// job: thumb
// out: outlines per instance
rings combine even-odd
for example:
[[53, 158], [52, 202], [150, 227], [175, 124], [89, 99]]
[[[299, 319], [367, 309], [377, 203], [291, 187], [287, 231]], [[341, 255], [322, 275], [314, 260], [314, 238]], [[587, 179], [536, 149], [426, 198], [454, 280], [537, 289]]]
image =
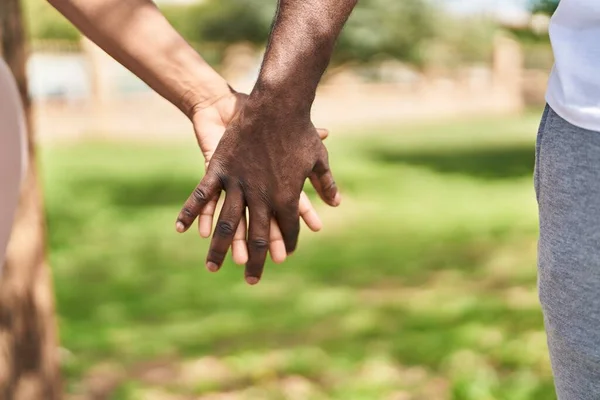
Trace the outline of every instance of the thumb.
[[336, 207], [341, 203], [341, 196], [338, 189], [329, 166], [327, 154], [325, 149], [325, 156], [318, 160], [313, 169], [313, 171], [309, 178], [313, 186], [323, 201], [331, 206]]

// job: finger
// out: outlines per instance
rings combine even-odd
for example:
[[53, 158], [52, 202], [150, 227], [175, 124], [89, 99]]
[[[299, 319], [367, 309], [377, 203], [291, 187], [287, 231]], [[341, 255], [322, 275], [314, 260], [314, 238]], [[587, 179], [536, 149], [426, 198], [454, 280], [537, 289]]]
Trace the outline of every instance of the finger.
[[191, 225], [211, 199], [219, 193], [221, 189], [220, 181], [216, 175], [208, 173], [194, 190], [184, 205], [178, 217], [176, 224], [177, 231], [181, 233], [187, 231]]
[[221, 212], [214, 231], [206, 262], [206, 267], [212, 272], [218, 271], [222, 265], [226, 255], [233, 241], [234, 236], [243, 214], [245, 207], [242, 193], [240, 189], [230, 189], [227, 193]]
[[318, 131], [319, 136], [322, 141], [326, 139], [329, 135], [329, 130], [322, 128], [317, 128], [317, 133]]
[[291, 253], [296, 249], [300, 229], [299, 214], [299, 201], [296, 197], [294, 200], [286, 202], [282, 205], [277, 206], [275, 215], [277, 223], [281, 231], [287, 255]]
[[201, 237], [206, 238], [210, 237], [212, 230], [214, 216], [217, 206], [220, 195], [220, 192], [219, 195], [211, 200], [204, 208], [201, 213], [198, 219], [198, 227], [199, 233]]
[[299, 211], [300, 215], [306, 224], [313, 232], [319, 232], [322, 228], [322, 222], [319, 216], [305, 192], [302, 192], [299, 203]]
[[232, 256], [235, 263], [239, 265], [245, 265], [248, 260], [248, 253], [246, 239], [246, 217], [243, 215], [235, 233], [232, 245]]
[[308, 177], [323, 201], [331, 206], [336, 207], [341, 203], [341, 196], [338, 191], [338, 189], [330, 169], [326, 150], [323, 148], [325, 154], [322, 158], [318, 160], [313, 169], [313, 173]]
[[262, 275], [269, 245], [269, 235], [271, 214], [265, 205], [260, 204], [254, 207], [249, 206], [248, 248], [249, 258], [246, 267], [245, 274], [247, 283], [253, 285], [259, 282]]
[[287, 254], [281, 231], [274, 218], [271, 218], [270, 223], [270, 237], [269, 250], [271, 255], [271, 259], [277, 264], [283, 263], [287, 259]]

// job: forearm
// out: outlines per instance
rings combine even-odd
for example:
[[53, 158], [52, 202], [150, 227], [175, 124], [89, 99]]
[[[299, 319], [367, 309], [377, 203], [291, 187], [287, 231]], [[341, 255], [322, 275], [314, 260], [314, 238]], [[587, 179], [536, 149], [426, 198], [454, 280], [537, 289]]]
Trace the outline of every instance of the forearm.
[[186, 41], [179, 35], [150, 0], [49, 0], [49, 2], [71, 21], [77, 28], [110, 55], [144, 81], [157, 92], [190, 116], [193, 108], [206, 106], [230, 92], [228, 85], [222, 77], [208, 65]]
[[287, 103], [291, 106], [310, 109], [315, 96], [317, 86], [330, 61], [336, 40], [358, 0], [279, 0], [279, 5], [271, 35], [257, 84], [253, 93], [253, 97], [270, 97]]

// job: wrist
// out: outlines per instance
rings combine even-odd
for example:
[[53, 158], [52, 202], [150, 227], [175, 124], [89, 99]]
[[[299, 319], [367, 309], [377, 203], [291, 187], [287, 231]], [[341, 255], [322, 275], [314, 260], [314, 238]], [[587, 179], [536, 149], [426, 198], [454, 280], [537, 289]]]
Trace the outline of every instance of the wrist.
[[310, 110], [315, 96], [315, 91], [307, 90], [307, 85], [299, 85], [294, 78], [270, 77], [261, 76], [258, 80], [249, 97], [249, 104], [255, 108], [264, 111], [271, 110], [275, 111], [280, 115], [288, 114], [305, 113], [310, 114]]
[[236, 93], [227, 83], [224, 79], [219, 76], [217, 79], [209, 80], [202, 82], [198, 82], [184, 92], [179, 101], [179, 107], [190, 120], [200, 111], [209, 108], [217, 103], [224, 98], [231, 96]]

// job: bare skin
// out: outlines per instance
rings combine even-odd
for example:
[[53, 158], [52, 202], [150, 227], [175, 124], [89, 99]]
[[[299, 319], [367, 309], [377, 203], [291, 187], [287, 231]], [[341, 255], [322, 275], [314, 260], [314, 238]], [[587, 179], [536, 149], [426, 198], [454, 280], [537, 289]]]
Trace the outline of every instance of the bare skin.
[[[248, 96], [238, 93], [233, 97], [229, 97], [219, 100], [213, 107], [200, 110], [194, 114], [193, 119], [197, 137], [208, 167], [210, 161], [227, 127], [237, 115]], [[245, 264], [248, 259], [248, 253], [246, 245], [246, 218], [244, 214], [236, 231], [232, 245], [233, 260], [238, 264]], [[274, 219], [272, 219], [269, 246], [269, 252], [273, 261], [280, 264], [286, 260], [287, 255], [281, 232]], [[313, 231], [318, 231], [323, 227], [320, 219], [307, 196], [303, 192], [299, 204], [300, 213], [307, 226]], [[208, 204], [198, 218], [198, 228], [200, 235], [205, 238], [210, 237], [212, 231], [214, 214], [217, 206], [218, 197], [214, 197]], [[319, 136], [323, 141], [328, 135], [328, 130], [318, 129]], [[208, 269], [214, 272], [218, 269]]]
[[310, 120], [310, 110], [314, 100], [317, 86], [330, 60], [336, 39], [358, 0], [280, 0], [275, 22], [258, 81], [238, 117], [228, 127], [213, 156], [206, 175], [185, 204], [177, 220], [177, 231], [186, 231], [217, 194], [224, 190], [228, 193], [215, 230], [207, 260], [209, 270], [217, 270], [221, 265], [247, 208], [249, 217], [247, 240], [249, 256], [245, 271], [246, 282], [256, 284], [261, 278], [268, 249], [271, 228], [270, 219], [275, 218], [280, 228], [287, 253], [293, 252], [297, 246], [300, 214], [298, 205], [305, 179], [309, 178], [322, 199], [329, 205], [338, 206], [341, 199], [328, 164], [328, 154]]
[[[226, 128], [238, 114], [247, 96], [236, 92], [228, 86], [226, 81], [203, 60], [196, 52], [171, 26], [151, 0], [48, 0], [52, 4], [88, 37], [119, 62], [139, 77], [188, 116], [193, 123], [198, 142], [207, 163], [214, 152]], [[285, 261], [286, 253], [278, 226], [273, 222], [273, 229], [269, 238], [271, 255], [275, 262]], [[314, 231], [321, 229], [321, 222], [307, 197], [303, 196], [299, 205], [306, 223]], [[202, 237], [210, 237], [217, 195], [203, 211], [199, 221], [199, 230]], [[233, 244], [233, 257], [238, 264], [245, 264], [248, 258], [245, 240], [236, 240]], [[239, 229], [240, 235], [245, 232], [243, 223]]]

